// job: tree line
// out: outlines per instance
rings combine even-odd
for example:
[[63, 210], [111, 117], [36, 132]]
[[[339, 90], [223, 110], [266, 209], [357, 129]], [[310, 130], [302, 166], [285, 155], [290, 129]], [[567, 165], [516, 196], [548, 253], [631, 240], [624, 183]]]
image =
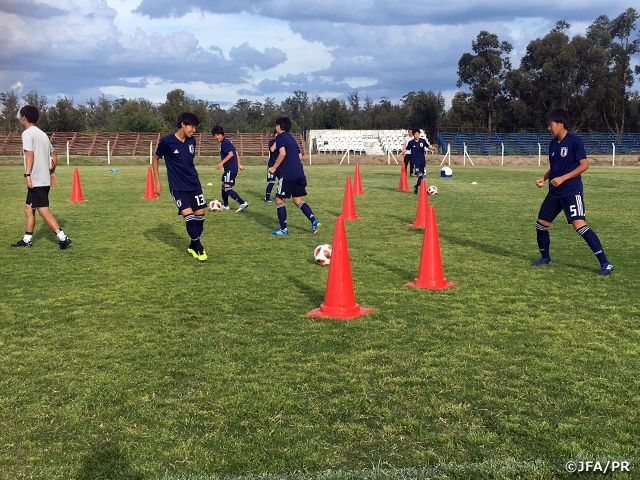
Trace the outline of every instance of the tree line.
[[636, 76], [640, 75], [640, 64], [632, 68], [633, 60], [640, 51], [640, 37], [636, 36], [637, 11], [631, 7], [615, 18], [600, 15], [587, 29], [585, 36], [575, 35], [571, 39], [567, 33], [571, 25], [561, 19], [547, 35], [530, 42], [518, 68], [512, 68], [510, 56], [512, 45], [487, 31], [481, 31], [471, 46], [472, 52], [464, 53], [458, 61], [458, 88], [464, 87], [467, 91], [457, 92], [448, 111], [442, 94], [423, 90], [409, 92], [396, 102], [383, 97], [375, 101], [368, 96], [361, 100], [357, 90], [350, 92], [346, 99], [310, 98], [307, 92], [298, 90], [279, 104], [268, 96], [263, 102], [241, 99], [225, 111], [218, 103], [191, 98], [181, 89], [170, 90], [163, 103], [155, 103], [143, 98], [110, 100], [103, 95], [78, 106], [67, 96], [58, 97], [55, 105], [49, 105], [47, 97], [32, 90], [21, 98], [12, 90], [0, 93], [0, 130], [19, 131], [17, 113], [22, 104], [35, 104], [41, 111], [40, 128], [46, 131], [171, 131], [180, 112], [189, 111], [199, 116], [203, 131], [220, 124], [229, 132], [270, 132], [277, 117], [287, 114], [293, 121], [292, 132], [303, 132], [309, 129], [390, 129], [421, 127], [432, 137], [439, 130], [454, 130], [496, 132], [544, 130], [544, 114], [554, 106], [567, 109], [573, 122], [572, 129], [579, 131], [640, 131], [640, 94], [632, 89]]

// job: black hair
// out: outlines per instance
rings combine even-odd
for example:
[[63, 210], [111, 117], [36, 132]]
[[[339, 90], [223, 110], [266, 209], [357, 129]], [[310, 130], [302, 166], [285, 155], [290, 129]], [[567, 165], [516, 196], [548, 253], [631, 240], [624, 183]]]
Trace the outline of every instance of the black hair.
[[275, 125], [276, 125], [280, 126], [281, 130], [287, 132], [291, 129], [291, 121], [288, 117], [284, 116], [281, 117], [280, 117], [275, 121]]
[[412, 129], [412, 134], [413, 136], [416, 132], [420, 132], [420, 129], [419, 128], [416, 128]]
[[187, 125], [195, 126], [199, 125], [200, 121], [196, 115], [190, 112], [184, 112], [179, 115], [176, 124], [177, 128], [181, 128], [182, 124]]
[[565, 129], [569, 129], [569, 116], [566, 110], [560, 108], [556, 108], [549, 111], [545, 117], [545, 122], [548, 123], [550, 122], [561, 123], [564, 125]]
[[214, 126], [211, 131], [212, 135], [220, 134], [224, 136], [224, 130], [222, 126], [216, 125], [218, 126]]
[[39, 118], [39, 112], [37, 107], [31, 105], [27, 105], [22, 107], [19, 113], [21, 117], [24, 116], [28, 122], [32, 124], [36, 124]]

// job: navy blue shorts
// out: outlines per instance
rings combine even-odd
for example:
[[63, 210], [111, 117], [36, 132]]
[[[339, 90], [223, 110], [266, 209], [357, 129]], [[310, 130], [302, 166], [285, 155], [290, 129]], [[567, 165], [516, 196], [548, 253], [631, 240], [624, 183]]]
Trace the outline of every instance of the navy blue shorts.
[[426, 175], [426, 165], [424, 164], [415, 164], [413, 165], [414, 169], [414, 175], [418, 176], [419, 175], [427, 176]]
[[49, 185], [38, 187], [28, 188], [25, 204], [30, 205], [32, 209], [45, 208], [49, 208], [49, 201], [48, 197], [50, 189]]
[[235, 172], [229, 171], [225, 171], [222, 176], [221, 179], [223, 185], [226, 184], [232, 187], [235, 185], [235, 179], [237, 175], [237, 171]]
[[281, 178], [278, 183], [276, 195], [279, 198], [301, 197], [307, 195], [306, 188], [307, 182], [305, 177], [294, 179], [285, 179]]
[[190, 191], [171, 191], [172, 198], [178, 209], [178, 213], [182, 214], [181, 212], [186, 209], [191, 208], [194, 212], [205, 209], [207, 205], [202, 189], [198, 190]]
[[537, 218], [551, 223], [562, 210], [563, 210], [569, 224], [576, 220], [585, 220], [585, 210], [582, 192], [578, 192], [574, 195], [560, 198], [551, 197], [547, 195], [542, 204]]
[[268, 167], [267, 172], [267, 183], [274, 183], [275, 181], [275, 177], [276, 177], [275, 173], [270, 173], [268, 169], [272, 167]]

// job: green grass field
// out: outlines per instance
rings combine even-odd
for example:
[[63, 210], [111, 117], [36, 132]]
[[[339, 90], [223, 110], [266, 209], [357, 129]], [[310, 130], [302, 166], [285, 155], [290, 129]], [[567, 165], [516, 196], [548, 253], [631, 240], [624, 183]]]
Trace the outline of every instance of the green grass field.
[[[69, 203], [73, 168], [62, 165], [51, 195], [52, 211], [74, 243], [68, 251], [57, 251], [57, 237], [38, 219], [32, 249], [10, 249], [24, 231], [22, 166], [0, 166], [4, 225], [0, 232], [0, 478], [79, 479], [299, 479], [396, 478], [541, 479], [573, 477], [564, 471], [567, 460], [630, 461], [632, 471], [607, 478], [640, 478], [640, 323], [639, 209], [640, 167], [592, 167], [584, 176], [588, 224], [598, 233], [616, 271], [609, 277], [598, 277], [599, 264], [585, 243], [560, 216], [551, 228], [553, 265], [537, 268], [527, 266], [538, 255], [534, 222], [545, 192], [533, 184], [544, 170], [537, 167], [455, 167], [453, 179], [439, 179], [437, 165], [428, 166], [428, 181], [440, 190], [429, 202], [435, 206], [445, 276], [458, 286], [441, 292], [403, 287], [417, 275], [423, 230], [408, 227], [415, 215], [417, 195], [397, 192], [398, 166], [361, 166], [364, 195], [354, 198], [360, 220], [345, 221], [356, 301], [375, 312], [350, 321], [305, 316], [323, 302], [327, 269], [313, 263], [314, 246], [332, 241], [334, 218], [340, 214], [346, 175], [353, 175], [353, 166], [307, 165], [309, 202], [324, 228], [313, 237], [307, 219], [288, 201], [290, 236], [273, 238], [268, 231], [277, 227], [274, 204], [263, 204], [265, 167], [251, 166], [238, 176], [236, 190], [251, 204], [245, 212], [207, 213], [203, 241], [210, 260], [201, 264], [187, 254], [187, 234], [167, 189], [158, 200], [143, 200], [147, 166], [82, 166], [79, 173], [86, 203]], [[208, 200], [220, 198], [219, 173], [207, 161], [199, 170]]]

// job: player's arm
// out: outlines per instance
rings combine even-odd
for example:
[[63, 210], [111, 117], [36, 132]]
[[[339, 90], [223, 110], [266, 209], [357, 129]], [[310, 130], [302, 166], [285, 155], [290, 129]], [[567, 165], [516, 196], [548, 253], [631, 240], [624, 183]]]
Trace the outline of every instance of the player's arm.
[[284, 159], [286, 155], [286, 150], [284, 146], [283, 146], [278, 150], [279, 154], [273, 166], [269, 168], [269, 172], [271, 173], [275, 173], [275, 172], [280, 165]]
[[241, 159], [240, 155], [236, 152], [237, 162], [239, 170], [244, 171], [244, 167], [245, 166], [241, 165]]
[[577, 177], [588, 169], [588, 158], [583, 158], [585, 159], [579, 160], [578, 165], [575, 169], [568, 173], [559, 177], [552, 179], [550, 183], [555, 187], [561, 185], [565, 181]]
[[34, 152], [29, 150], [25, 150], [25, 178], [26, 184], [28, 188], [32, 188], [33, 186], [31, 177], [31, 173], [33, 168], [34, 160]]
[[152, 167], [154, 182], [154, 187], [155, 193], [159, 196], [162, 190], [162, 185], [159, 176], [159, 161], [160, 157], [157, 154], [152, 157]]
[[216, 169], [220, 170], [224, 165], [224, 164], [232, 158], [233, 158], [234, 153], [233, 150], [232, 150], [227, 153], [227, 155], [216, 165]]
[[403, 147], [403, 148], [400, 154], [398, 155], [400, 156], [404, 156], [406, 153], [407, 149], [407, 145], [406, 143]]
[[538, 188], [544, 187], [543, 186], [545, 181], [548, 179], [550, 170], [549, 172], [549, 169], [544, 175], [536, 180], [536, 184]]

